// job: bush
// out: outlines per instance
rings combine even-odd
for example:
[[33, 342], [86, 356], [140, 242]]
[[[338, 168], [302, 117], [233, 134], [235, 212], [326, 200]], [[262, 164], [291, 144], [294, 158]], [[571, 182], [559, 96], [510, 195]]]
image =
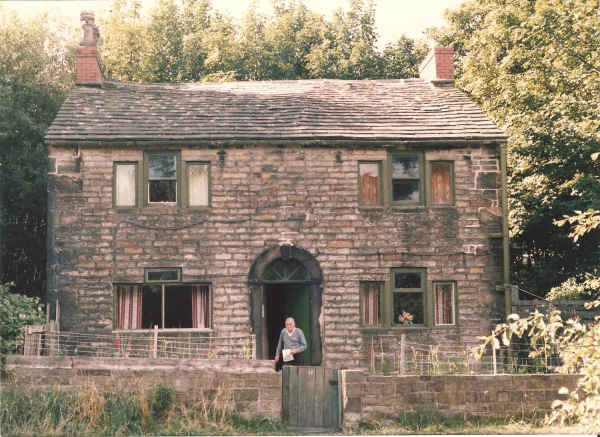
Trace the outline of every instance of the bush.
[[17, 294], [10, 293], [9, 290], [12, 284], [0, 285], [0, 369], [4, 370], [6, 356], [15, 353], [16, 349], [15, 341], [23, 332], [26, 325], [44, 324], [43, 304], [40, 303], [38, 298], [32, 298]]

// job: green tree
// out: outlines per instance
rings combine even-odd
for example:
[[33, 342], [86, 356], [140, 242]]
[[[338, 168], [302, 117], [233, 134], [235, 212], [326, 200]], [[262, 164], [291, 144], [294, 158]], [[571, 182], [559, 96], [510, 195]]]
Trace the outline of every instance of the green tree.
[[419, 77], [418, 67], [421, 62], [429, 51], [428, 45], [425, 41], [413, 40], [403, 33], [396, 43], [386, 45], [383, 55], [383, 67], [382, 76], [387, 79], [401, 79]]
[[596, 0], [471, 0], [457, 10], [445, 13], [449, 25], [429, 31], [439, 42], [454, 46], [457, 52], [460, 77], [457, 82], [509, 136], [509, 196], [512, 246], [519, 248], [513, 252], [512, 273], [524, 287], [544, 293], [571, 277], [591, 272], [600, 264], [600, 232], [596, 231], [579, 241], [572, 241], [567, 228], [557, 228], [553, 223], [578, 210], [598, 209], [600, 205], [600, 166], [589, 157], [600, 149], [600, 43], [596, 35], [600, 24]]
[[54, 118], [68, 91], [74, 83], [75, 52], [76, 36], [53, 14], [42, 14], [23, 21], [15, 12], [8, 12], [0, 6], [0, 101], [0, 228], [1, 236], [0, 257], [1, 283], [14, 282], [16, 291], [35, 296], [44, 296], [46, 241], [46, 152], [43, 138], [47, 128]]

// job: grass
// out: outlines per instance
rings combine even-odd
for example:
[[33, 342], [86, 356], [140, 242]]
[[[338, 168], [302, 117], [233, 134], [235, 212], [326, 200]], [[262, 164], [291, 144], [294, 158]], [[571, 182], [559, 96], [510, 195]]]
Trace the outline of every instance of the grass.
[[[98, 436], [183, 435], [279, 435], [294, 434], [280, 420], [271, 420], [259, 417], [247, 418], [240, 416], [231, 410], [231, 400], [226, 388], [206, 391], [206, 395], [192, 404], [186, 403], [168, 384], [150, 388], [142, 382], [127, 385], [117, 382], [108, 389], [101, 389], [92, 384], [73, 388], [39, 388], [21, 385], [5, 386], [2, 392], [0, 415], [0, 429], [4, 437]], [[589, 434], [595, 431], [581, 426], [559, 427], [544, 426], [542, 417], [525, 420], [482, 418], [464, 419], [458, 416], [447, 416], [431, 410], [420, 410], [415, 413], [398, 416], [393, 423], [383, 423], [372, 420], [360, 420], [358, 427], [344, 430], [345, 434], [356, 435], [462, 434]]]
[[477, 417], [466, 419], [459, 416], [447, 416], [435, 411], [421, 410], [414, 413], [398, 416], [393, 424], [379, 422], [371, 420], [360, 420], [357, 428], [352, 429], [350, 433], [358, 435], [412, 435], [417, 434], [434, 435], [438, 434], [457, 435], [483, 435], [556, 434], [585, 434], [596, 433], [591, 429], [581, 426], [548, 426], [543, 424], [543, 418], [532, 418], [525, 420], [519, 420], [512, 418], [485, 418]]
[[25, 387], [21, 385], [4, 388], [2, 392], [2, 406], [0, 410], [0, 429], [4, 437], [86, 436], [125, 435], [129, 436], [150, 435], [265, 435], [274, 434], [278, 435], [290, 433], [282, 422], [258, 417], [244, 418], [232, 411], [229, 397], [225, 390], [214, 392], [191, 405], [184, 403], [171, 386], [148, 387], [140, 383], [132, 386], [120, 385], [106, 389], [100, 389], [94, 385], [66, 389]]

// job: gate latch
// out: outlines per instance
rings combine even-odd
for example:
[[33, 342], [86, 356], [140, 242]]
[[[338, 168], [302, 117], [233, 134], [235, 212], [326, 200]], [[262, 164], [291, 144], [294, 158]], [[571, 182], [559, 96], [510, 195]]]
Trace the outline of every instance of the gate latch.
[[332, 385], [338, 385], [338, 380], [331, 379], [330, 381], [329, 379], [329, 384]]

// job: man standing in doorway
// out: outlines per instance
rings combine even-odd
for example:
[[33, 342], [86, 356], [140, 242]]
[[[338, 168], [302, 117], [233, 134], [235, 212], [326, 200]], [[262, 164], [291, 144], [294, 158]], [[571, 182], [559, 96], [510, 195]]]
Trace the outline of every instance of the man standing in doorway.
[[[292, 317], [286, 319], [285, 323], [285, 327], [282, 331], [279, 339], [275, 358], [276, 368], [279, 372], [283, 365], [300, 366], [304, 365], [303, 353], [307, 348], [305, 337], [301, 329], [295, 327], [295, 321]], [[288, 359], [284, 360], [284, 355]], [[289, 360], [290, 355], [293, 359]]]

